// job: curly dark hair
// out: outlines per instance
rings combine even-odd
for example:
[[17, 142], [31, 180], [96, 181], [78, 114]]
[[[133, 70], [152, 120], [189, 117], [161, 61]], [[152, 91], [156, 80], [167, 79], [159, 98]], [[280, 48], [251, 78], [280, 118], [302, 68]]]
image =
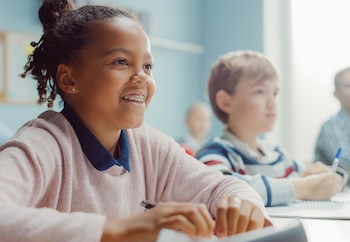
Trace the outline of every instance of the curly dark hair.
[[62, 98], [62, 90], [56, 85], [56, 78], [57, 68], [60, 63], [70, 64], [75, 63], [80, 59], [80, 52], [87, 44], [90, 40], [93, 29], [93, 23], [116, 17], [124, 17], [132, 19], [138, 22], [137, 18], [129, 11], [124, 9], [104, 6], [93, 5], [89, 5], [76, 9], [70, 0], [44, 0], [39, 10], [39, 16], [43, 29], [43, 34], [38, 42], [32, 42], [31, 45], [35, 48], [33, 54], [28, 55], [28, 61], [24, 68], [24, 72], [21, 77], [25, 78], [29, 72], [37, 82], [37, 87], [39, 98], [37, 102], [40, 104], [47, 102], [48, 107], [52, 107], [55, 99], [58, 93]]

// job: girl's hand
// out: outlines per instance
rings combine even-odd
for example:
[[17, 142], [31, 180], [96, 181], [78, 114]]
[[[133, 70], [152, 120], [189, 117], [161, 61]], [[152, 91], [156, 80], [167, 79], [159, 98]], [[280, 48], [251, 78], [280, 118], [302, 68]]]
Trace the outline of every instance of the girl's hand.
[[237, 196], [224, 196], [219, 199], [216, 205], [217, 211], [216, 225], [215, 230], [215, 234], [219, 237], [223, 237], [232, 235], [253, 230], [261, 228], [264, 226], [265, 220], [264, 214], [262, 210], [248, 200], [246, 200]]
[[150, 241], [156, 241], [159, 231], [163, 228], [177, 230], [183, 232], [192, 237], [205, 237], [210, 238], [213, 234], [215, 224], [207, 208], [204, 204], [169, 202], [163, 202], [165, 203], [160, 203], [155, 207], [144, 213], [124, 220], [111, 219], [107, 219], [104, 229], [104, 233], [101, 241], [130, 241], [134, 242], [139, 241], [145, 242]]

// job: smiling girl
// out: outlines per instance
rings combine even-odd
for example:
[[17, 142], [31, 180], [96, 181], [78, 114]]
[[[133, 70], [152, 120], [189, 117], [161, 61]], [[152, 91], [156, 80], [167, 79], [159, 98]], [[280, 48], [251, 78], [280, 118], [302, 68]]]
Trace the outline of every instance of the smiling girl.
[[[155, 241], [160, 230], [164, 228], [179, 230], [193, 237], [225, 236], [261, 228], [270, 224], [261, 199], [248, 185], [236, 178], [224, 176], [200, 163], [190, 156], [171, 138], [144, 123], [144, 115], [155, 91], [155, 85], [152, 74], [153, 60], [148, 37], [138, 21], [126, 10], [102, 6], [85, 6], [76, 10], [68, 0], [44, 0], [39, 11], [39, 16], [44, 32], [40, 40], [32, 44], [35, 48], [34, 54], [30, 56], [23, 75], [31, 74], [38, 83], [39, 104], [47, 102], [50, 108], [59, 93], [64, 105], [62, 112], [47, 111], [21, 127], [11, 140], [0, 147], [0, 226], [1, 241]], [[146, 199], [159, 202], [158, 206], [146, 212], [139, 204]]]

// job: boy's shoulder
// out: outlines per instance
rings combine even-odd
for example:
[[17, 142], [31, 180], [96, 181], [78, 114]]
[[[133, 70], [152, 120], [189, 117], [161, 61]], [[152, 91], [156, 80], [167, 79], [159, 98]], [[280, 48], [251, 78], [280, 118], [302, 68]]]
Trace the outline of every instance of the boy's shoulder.
[[233, 144], [229, 141], [225, 139], [222, 137], [215, 137], [210, 139], [205, 142], [197, 153], [196, 157], [201, 157], [205, 155], [214, 153], [223, 155], [227, 156], [227, 154], [233, 153], [237, 153], [235, 148]]

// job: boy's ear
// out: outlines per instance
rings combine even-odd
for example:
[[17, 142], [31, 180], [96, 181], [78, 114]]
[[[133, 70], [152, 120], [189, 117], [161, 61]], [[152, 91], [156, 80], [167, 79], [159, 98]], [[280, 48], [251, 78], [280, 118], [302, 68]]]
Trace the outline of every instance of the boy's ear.
[[225, 90], [221, 89], [216, 94], [215, 101], [217, 105], [220, 110], [226, 113], [230, 113], [231, 105], [230, 100], [230, 96]]
[[56, 80], [57, 84], [60, 88], [60, 89], [66, 93], [76, 93], [77, 91], [76, 83], [75, 82], [73, 76], [72, 68], [65, 64], [59, 64], [57, 68]]
[[333, 95], [336, 99], [340, 100], [341, 97], [339, 89], [335, 89], [337, 90], [334, 90]]

